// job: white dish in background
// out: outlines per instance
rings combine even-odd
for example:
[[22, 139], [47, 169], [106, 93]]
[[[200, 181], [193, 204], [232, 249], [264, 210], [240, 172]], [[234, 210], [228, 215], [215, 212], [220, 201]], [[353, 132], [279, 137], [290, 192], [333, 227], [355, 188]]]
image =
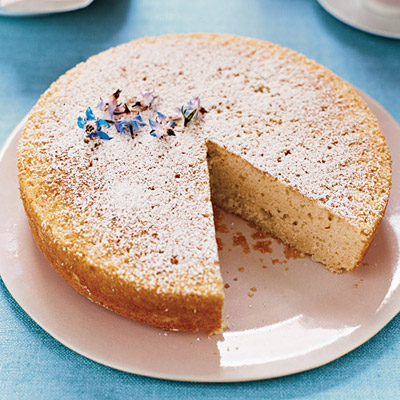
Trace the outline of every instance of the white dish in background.
[[17, 0], [0, 0], [0, 15], [11, 16], [31, 16], [51, 13], [66, 12], [84, 8], [91, 4], [93, 0]]
[[[333, 274], [309, 258], [288, 260], [283, 256], [284, 247], [272, 238], [272, 254], [253, 250], [247, 254], [238, 246], [232, 246], [232, 235], [242, 232], [251, 247], [257, 241], [250, 236], [256, 232], [248, 223], [232, 215], [225, 215], [224, 222], [229, 232], [217, 234], [224, 244], [220, 256], [223, 279], [227, 284], [224, 317], [232, 328], [222, 334], [209, 337], [203, 333], [168, 332], [127, 319], [89, 301], [74, 290], [53, 270], [35, 244], [19, 197], [16, 168], [16, 145], [24, 123], [18, 125], [5, 144], [0, 156], [0, 274], [10, 293], [31, 318], [56, 339], [79, 354], [105, 365], [127, 372], [167, 379], [193, 381], [242, 381], [277, 377], [303, 371], [323, 365], [355, 349], [382, 329], [400, 310], [400, 127], [388, 113], [373, 100], [360, 92], [378, 118], [387, 139], [393, 158], [393, 187], [387, 211], [379, 231], [361, 267], [355, 273]], [[269, 249], [265, 238], [261, 248]]]
[[400, 14], [395, 14], [391, 15], [374, 12], [371, 7], [366, 5], [362, 0], [318, 0], [319, 4], [329, 13], [341, 21], [355, 28], [374, 34], [394, 39], [400, 39]]

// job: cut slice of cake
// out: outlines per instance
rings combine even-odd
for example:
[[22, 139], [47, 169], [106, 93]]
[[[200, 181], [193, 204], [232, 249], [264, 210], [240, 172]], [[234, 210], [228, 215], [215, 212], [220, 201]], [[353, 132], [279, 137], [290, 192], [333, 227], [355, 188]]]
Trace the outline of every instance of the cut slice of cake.
[[[87, 297], [125, 316], [168, 329], [211, 331], [220, 328], [224, 298], [213, 223], [212, 202], [249, 220], [334, 271], [353, 270], [359, 265], [372, 240], [385, 211], [391, 185], [391, 163], [389, 151], [375, 117], [351, 87], [327, 69], [294, 52], [266, 42], [226, 35], [194, 34], [141, 39], [101, 53], [68, 72], [50, 87], [31, 112], [19, 146], [18, 164], [21, 195], [35, 240], [52, 265], [70, 284]], [[107, 119], [116, 116], [104, 102], [96, 110], [97, 101], [112, 94], [120, 101], [119, 116], [127, 107], [131, 120]], [[202, 108], [198, 105], [185, 109], [183, 105], [194, 96], [200, 96]], [[140, 101], [150, 93], [156, 95], [146, 107]]]

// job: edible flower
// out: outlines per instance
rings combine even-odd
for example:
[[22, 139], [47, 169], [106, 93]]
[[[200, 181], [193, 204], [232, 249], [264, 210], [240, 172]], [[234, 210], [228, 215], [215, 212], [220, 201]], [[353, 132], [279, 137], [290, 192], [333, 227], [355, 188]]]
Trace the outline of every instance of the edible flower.
[[117, 118], [121, 115], [124, 114], [126, 105], [118, 102], [118, 101], [121, 91], [119, 88], [118, 90], [113, 93], [109, 98], [109, 102], [106, 102], [100, 98], [100, 100], [97, 106], [101, 111], [108, 111], [109, 114], [111, 119], [113, 119]]
[[131, 119], [130, 124], [130, 125], [134, 132], [136, 132], [142, 127], [146, 126], [146, 124], [143, 120], [142, 118], [139, 114], [137, 115], [136, 115], [134, 119]]
[[191, 99], [186, 105], [182, 106], [179, 110], [182, 114], [184, 119], [184, 126], [186, 127], [189, 122], [194, 119], [197, 119], [199, 115], [204, 113], [207, 111], [202, 107], [201, 106], [199, 97], [196, 96]]
[[95, 115], [90, 107], [88, 107], [85, 114], [85, 118], [79, 116], [77, 122], [78, 127], [85, 130], [88, 138], [98, 136], [102, 139], [107, 140], [113, 139], [106, 133], [102, 131], [102, 127], [110, 128], [110, 124], [106, 121], [102, 119], [96, 119]]
[[[174, 129], [175, 127], [175, 121], [183, 117], [173, 118], [168, 118], [154, 107], [153, 104], [155, 97], [151, 90], [141, 91], [141, 100], [136, 100], [128, 105], [119, 101], [121, 90], [117, 89], [109, 98], [108, 101], [100, 100], [97, 106], [101, 111], [108, 112], [110, 119], [97, 119], [89, 106], [86, 112], [86, 118], [78, 117], [78, 126], [86, 131], [89, 137], [98, 136], [103, 139], [110, 140], [110, 136], [101, 129], [105, 126], [108, 128], [113, 124], [118, 133], [130, 133], [132, 138], [137, 134], [142, 127], [147, 126], [141, 115], [142, 111], [150, 115], [148, 122], [151, 129], [150, 135], [159, 139], [165, 138], [169, 136], [176, 136]], [[199, 97], [197, 96], [189, 100], [186, 104], [176, 109], [183, 116], [185, 128], [192, 120], [198, 119], [203, 114], [207, 112], [201, 105]]]
[[120, 133], [122, 133], [126, 131], [129, 131], [132, 137], [140, 130], [140, 128], [147, 125], [139, 114], [132, 118], [130, 111], [129, 113], [125, 113], [125, 118], [119, 121], [115, 122], [115, 126], [116, 130]]
[[154, 100], [154, 95], [151, 90], [148, 90], [141, 92], [142, 99], [141, 103], [142, 107], [149, 108], [151, 108]]
[[163, 113], [156, 111], [157, 115], [156, 120], [153, 120], [149, 119], [149, 124], [151, 128], [150, 135], [159, 139], [166, 138], [164, 137], [171, 136], [176, 136], [176, 135], [173, 129], [175, 125], [174, 120], [172, 119], [167, 119]]
[[132, 108], [138, 107], [140, 111], [150, 110], [154, 110], [153, 109], [152, 105], [155, 98], [155, 97], [152, 91], [148, 90], [141, 92], [141, 100], [136, 100], [136, 101], [132, 106]]

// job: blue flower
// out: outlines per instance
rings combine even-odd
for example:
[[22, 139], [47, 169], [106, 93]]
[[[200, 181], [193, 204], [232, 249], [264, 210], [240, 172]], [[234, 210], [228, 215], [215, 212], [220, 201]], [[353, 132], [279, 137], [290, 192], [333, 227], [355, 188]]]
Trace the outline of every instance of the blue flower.
[[128, 128], [128, 124], [124, 121], [118, 121], [114, 123], [115, 129], [116, 127], [117, 132], [121, 134], [122, 133]]
[[79, 116], [77, 122], [78, 127], [85, 130], [88, 138], [97, 136], [105, 140], [110, 140], [112, 139], [106, 132], [102, 131], [102, 127], [110, 128], [110, 124], [106, 121], [102, 119], [96, 119], [95, 115], [90, 107], [88, 107], [85, 114], [85, 118]]
[[136, 132], [142, 127], [146, 126], [147, 124], [143, 121], [142, 117], [138, 114], [134, 119], [131, 119], [130, 124], [131, 127], [134, 132]]
[[151, 128], [150, 135], [159, 139], [166, 138], [164, 137], [171, 136], [176, 136], [174, 131], [173, 129], [175, 125], [174, 121], [172, 119], [170, 120], [165, 117], [165, 115], [157, 111], [156, 110], [157, 116], [157, 121], [149, 119], [149, 124]]
[[118, 133], [123, 133], [129, 131], [132, 137], [140, 130], [140, 128], [147, 125], [139, 114], [132, 118], [131, 113], [127, 107], [126, 106], [125, 118], [115, 122], [114, 124], [116, 129]]
[[182, 106], [179, 110], [183, 116], [184, 118], [184, 126], [186, 127], [189, 122], [194, 119], [198, 119], [200, 113], [201, 115], [207, 111], [201, 106], [199, 97], [196, 96], [189, 100], [186, 105]]

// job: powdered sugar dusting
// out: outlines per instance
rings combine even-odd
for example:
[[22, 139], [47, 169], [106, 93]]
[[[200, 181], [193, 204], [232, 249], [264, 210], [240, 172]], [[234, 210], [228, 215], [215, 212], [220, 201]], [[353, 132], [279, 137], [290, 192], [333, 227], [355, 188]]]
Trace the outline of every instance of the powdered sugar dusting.
[[[221, 286], [208, 181], [205, 140], [213, 141], [245, 159], [258, 168], [321, 203], [333, 212], [369, 229], [386, 204], [390, 170], [389, 157], [376, 121], [347, 85], [317, 65], [278, 47], [223, 36], [212, 39], [206, 35], [148, 39], [131, 43], [101, 54], [63, 76], [54, 86], [47, 101], [37, 107], [29, 122], [20, 145], [22, 165], [41, 184], [36, 190], [38, 208], [55, 204], [43, 226], [53, 226], [70, 246], [82, 249], [87, 259], [112, 269], [116, 275], [128, 280], [144, 282], [160, 291], [208, 290], [215, 293]], [[90, 105], [94, 108], [100, 97], [104, 98], [118, 89], [122, 89], [121, 100], [128, 102], [150, 86], [156, 95], [154, 106], [168, 116], [173, 116], [176, 108], [198, 95], [207, 112], [200, 121], [193, 121], [184, 129], [182, 122], [174, 129], [177, 136], [159, 140], [151, 136], [145, 127], [134, 137], [109, 131], [112, 141], [103, 141], [99, 138], [85, 139], [85, 135], [76, 125], [76, 120]], [[189, 278], [195, 283], [189, 289], [184, 286]]]

